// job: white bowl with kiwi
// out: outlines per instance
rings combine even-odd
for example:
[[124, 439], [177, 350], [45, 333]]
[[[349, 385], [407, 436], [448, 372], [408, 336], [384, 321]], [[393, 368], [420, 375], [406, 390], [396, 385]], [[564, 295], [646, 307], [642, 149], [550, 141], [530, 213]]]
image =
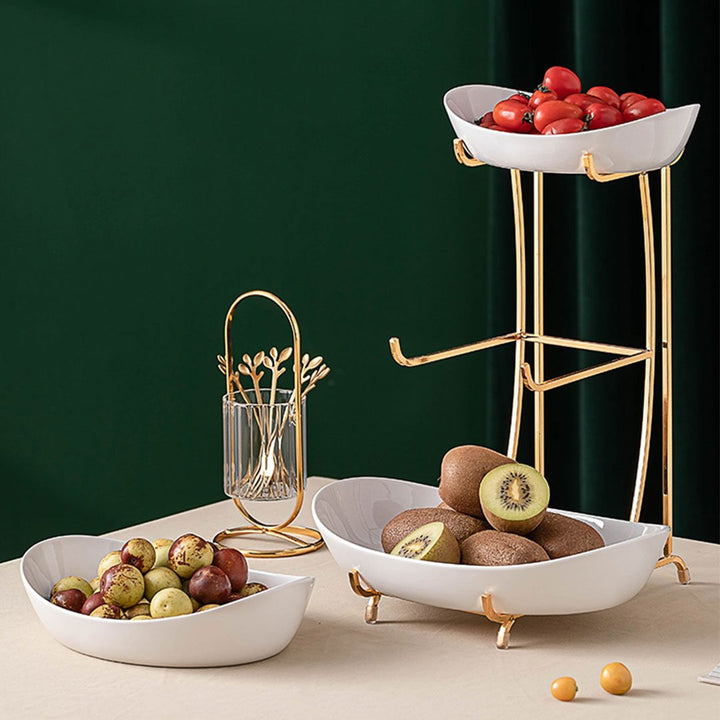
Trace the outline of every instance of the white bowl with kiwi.
[[[72, 650], [98, 658], [135, 664], [170, 667], [209, 667], [241, 664], [264, 659], [280, 652], [290, 643], [302, 621], [315, 578], [246, 570], [246, 585], [260, 584], [265, 587], [261, 592], [222, 604], [207, 605], [203, 611], [164, 617], [143, 617], [147, 622], [132, 622], [129, 608], [124, 608], [119, 619], [110, 614], [98, 614], [106, 605], [102, 605], [90, 615], [51, 602], [59, 579], [74, 579], [87, 593], [98, 571], [100, 561], [125, 547], [123, 541], [110, 538], [80, 535], [67, 535], [44, 540], [29, 548], [21, 560], [20, 572], [28, 598], [40, 621], [55, 639]], [[184, 595], [179, 589], [162, 591]], [[172, 574], [166, 566], [158, 569]], [[102, 573], [104, 579], [113, 571]], [[127, 563], [116, 567], [128, 568]]]
[[[633, 598], [647, 582], [669, 534], [668, 526], [634, 522], [545, 508], [539, 521], [521, 519], [521, 533], [514, 533], [494, 518], [495, 527], [488, 524], [476, 499], [482, 477], [491, 474], [483, 464], [473, 467], [462, 482], [470, 486], [469, 505], [460, 511], [446, 502], [462, 505], [462, 500], [447, 490], [450, 475], [444, 467], [445, 484], [439, 488], [397, 479], [365, 476], [336, 481], [321, 489], [313, 500], [313, 518], [337, 564], [346, 572], [357, 570], [367, 584], [382, 594], [439, 607], [477, 613], [482, 613], [482, 594], [491, 593], [496, 612], [518, 615], [557, 615], [591, 612], [616, 606]], [[423, 560], [417, 550], [430, 544], [434, 554]], [[446, 554], [437, 553], [437, 545], [445, 543], [448, 534], [452, 534]], [[489, 467], [510, 460], [500, 455]], [[507, 479], [496, 484], [504, 492], [508, 487]], [[537, 512], [531, 508], [524, 515]]]

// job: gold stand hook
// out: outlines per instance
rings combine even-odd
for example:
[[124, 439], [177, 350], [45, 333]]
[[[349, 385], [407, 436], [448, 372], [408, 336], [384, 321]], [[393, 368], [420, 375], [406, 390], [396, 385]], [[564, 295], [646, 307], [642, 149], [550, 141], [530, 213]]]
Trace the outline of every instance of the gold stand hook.
[[[593, 154], [589, 152], [585, 152], [582, 156], [582, 163], [587, 177], [596, 182], [605, 183], [642, 174], [646, 171], [625, 172], [615, 173], [600, 173], [595, 169]], [[667, 167], [671, 166], [678, 162], [684, 153], [684, 147], [678, 155]]]
[[689, 570], [684, 560], [680, 556], [674, 555], [666, 555], [657, 562], [655, 567], [656, 569], [673, 563], [676, 567], [678, 580], [681, 584], [685, 585], [689, 584], [691, 579]]
[[364, 581], [361, 577], [357, 569], [354, 568], [348, 573], [351, 589], [358, 595], [364, 598], [368, 598], [368, 602], [366, 606], [364, 619], [367, 624], [374, 624], [377, 622], [378, 612], [378, 607], [382, 594], [377, 592], [366, 583], [366, 587], [362, 587]]
[[489, 593], [484, 593], [481, 597], [483, 613], [487, 618], [493, 622], [500, 624], [496, 641], [496, 645], [498, 649], [508, 649], [510, 632], [516, 620], [523, 616], [500, 613], [495, 611], [492, 601], [492, 595]]
[[475, 167], [485, 165], [485, 163], [476, 159], [469, 154], [463, 141], [456, 137], [453, 141], [453, 148], [455, 157], [459, 163], [468, 167]]

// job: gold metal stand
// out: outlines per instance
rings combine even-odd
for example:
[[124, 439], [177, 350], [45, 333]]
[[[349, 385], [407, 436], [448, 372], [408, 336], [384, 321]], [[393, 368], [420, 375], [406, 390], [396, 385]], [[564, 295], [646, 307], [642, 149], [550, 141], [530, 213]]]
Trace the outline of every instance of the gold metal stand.
[[[651, 432], [656, 349], [655, 325], [656, 313], [655, 259], [651, 202], [647, 172], [600, 174], [595, 168], [592, 153], [584, 153], [582, 160], [586, 176], [596, 182], [608, 182], [634, 176], [638, 176], [644, 233], [645, 279], [645, 342], [641, 348], [549, 336], [544, 331], [544, 257], [543, 172], [534, 172], [533, 273], [533, 332], [528, 332], [526, 326], [526, 283], [524, 218], [520, 171], [510, 170], [512, 184], [516, 255], [516, 331], [462, 346], [409, 358], [403, 353], [399, 338], [393, 337], [389, 341], [392, 357], [402, 366], [413, 367], [511, 343], [516, 344], [512, 406], [507, 455], [516, 457], [521, 420], [523, 387], [534, 393], [534, 440], [535, 466], [541, 473], [545, 473], [544, 428], [544, 395], [547, 391], [641, 362], [645, 365], [641, 434], [630, 520], [639, 521], [646, 480]], [[679, 155], [673, 163], [661, 169], [661, 236], [662, 386], [663, 414], [662, 441], [662, 469], [663, 523], [670, 527], [670, 534], [657, 568], [673, 563], [676, 567], [679, 581], [685, 585], [691, 578], [683, 559], [672, 553], [672, 395], [671, 338], [671, 225], [670, 166], [679, 160]], [[605, 362], [550, 379], [544, 377], [544, 346], [551, 346], [605, 353], [616, 357]], [[499, 648], [507, 647], [510, 629], [518, 616], [503, 615], [495, 612], [489, 595], [483, 597], [484, 614], [491, 620], [502, 623], [497, 644]], [[465, 166], [475, 167], [485, 164], [469, 156], [462, 140], [455, 138], [453, 146], [456, 159]], [[527, 342], [533, 344], [533, 366], [525, 360]]]
[[[483, 610], [482, 614], [490, 620], [500, 624], [496, 641], [497, 649], [508, 649], [510, 632], [515, 621], [522, 616], [499, 613], [494, 609], [491, 593], [484, 593], [481, 597]], [[378, 616], [378, 605], [383, 595], [368, 584], [361, 576], [357, 569], [352, 569], [349, 573], [349, 581], [351, 588], [357, 595], [368, 599], [365, 611], [365, 622], [369, 624], [376, 624]]]
[[[234, 504], [251, 525], [223, 530], [215, 536], [214, 541], [220, 543], [224, 540], [253, 535], [282, 541], [290, 546], [272, 550], [262, 550], [242, 549], [244, 556], [262, 558], [294, 556], [311, 552], [323, 546], [324, 542], [319, 532], [314, 529], [290, 524], [297, 516], [303, 504], [305, 484], [304, 469], [304, 453], [302, 431], [301, 347], [299, 326], [295, 317], [288, 306], [276, 296], [266, 291], [257, 290], [247, 292], [239, 296], [230, 307], [226, 316], [224, 332], [225, 347], [224, 364], [226, 371], [226, 385], [228, 396], [233, 393], [232, 374], [233, 362], [231, 344], [231, 328], [234, 311], [241, 302], [250, 297], [260, 297], [270, 300], [282, 309], [291, 327], [293, 342], [294, 390], [295, 401], [293, 409], [296, 461], [296, 498], [293, 510], [286, 520], [278, 524], [265, 523], [251, 515], [238, 497], [232, 497]], [[230, 452], [231, 462], [234, 462], [235, 452]], [[229, 442], [236, 442], [233, 433]]]
[[368, 585], [361, 577], [357, 569], [352, 569], [349, 573], [349, 580], [351, 588], [356, 594], [364, 598], [368, 598], [368, 601], [365, 612], [365, 622], [369, 624], [376, 624], [378, 615], [378, 606], [382, 595]]

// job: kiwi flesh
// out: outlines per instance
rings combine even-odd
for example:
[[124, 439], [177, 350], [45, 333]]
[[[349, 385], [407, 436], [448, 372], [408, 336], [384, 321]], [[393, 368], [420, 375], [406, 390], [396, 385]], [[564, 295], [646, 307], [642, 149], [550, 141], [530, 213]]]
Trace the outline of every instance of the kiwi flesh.
[[405, 537], [414, 530], [431, 522], [442, 522], [456, 538], [459, 543], [471, 535], [484, 529], [488, 529], [489, 525], [481, 519], [445, 508], [415, 508], [403, 511], [391, 519], [385, 526], [382, 533], [381, 541], [384, 551], [388, 553]]
[[548, 505], [550, 494], [548, 483], [538, 471], [530, 466], [519, 463], [509, 463], [495, 468], [484, 476], [479, 488], [479, 500], [485, 517], [492, 527], [499, 531], [527, 535], [538, 527], [544, 518]]
[[479, 500], [479, 487], [483, 478], [488, 472], [501, 465], [514, 462], [511, 458], [485, 447], [473, 445], [464, 445], [453, 448], [444, 455], [441, 465], [441, 474], [439, 488], [439, 493], [441, 500], [456, 511], [482, 518], [484, 517]]
[[541, 546], [525, 537], [519, 535], [493, 530], [485, 530], [468, 537], [461, 545], [461, 563], [472, 565], [499, 566], [525, 564], [549, 560], [548, 554]]
[[526, 537], [543, 547], [551, 559], [563, 557], [603, 547], [605, 543], [600, 535], [591, 525], [571, 517], [548, 511], [538, 527]]
[[390, 554], [406, 558], [437, 562], [454, 563], [460, 562], [460, 547], [456, 538], [442, 522], [431, 522], [414, 530], [405, 537], [392, 549]]

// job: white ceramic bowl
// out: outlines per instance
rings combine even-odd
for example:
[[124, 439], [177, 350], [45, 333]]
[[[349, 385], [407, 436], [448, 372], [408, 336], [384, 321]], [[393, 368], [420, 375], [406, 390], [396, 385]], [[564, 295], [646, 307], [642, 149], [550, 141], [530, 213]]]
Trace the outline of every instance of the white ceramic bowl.
[[669, 531], [668, 526], [636, 523], [567, 512], [561, 513], [588, 522], [600, 533], [606, 543], [606, 547], [564, 558], [517, 566], [488, 567], [428, 562], [389, 555], [382, 551], [381, 530], [392, 517], [404, 510], [416, 507], [432, 507], [440, 503], [437, 488], [400, 480], [377, 477], [358, 477], [334, 482], [321, 489], [314, 498], [313, 513], [318, 528], [335, 560], [344, 571], [357, 569], [365, 581], [380, 593], [434, 606], [477, 613], [482, 612], [481, 594], [491, 593], [497, 612], [525, 615], [559, 615], [594, 611], [616, 606], [632, 598], [644, 587], [660, 555]]
[[496, 103], [518, 91], [513, 89], [488, 85], [466, 85], [449, 90], [444, 97], [444, 105], [457, 137], [462, 139], [472, 156], [490, 165], [521, 170], [566, 174], [583, 173], [582, 156], [584, 152], [592, 152], [596, 170], [601, 173], [651, 171], [667, 165], [676, 159], [684, 148], [693, 128], [700, 106], [695, 104], [669, 109], [653, 116], [603, 129], [556, 136], [530, 135], [500, 132], [479, 127], [473, 121], [492, 109]]
[[106, 553], [122, 548], [123, 541], [92, 536], [72, 535], [48, 539], [34, 545], [22, 557], [20, 568], [23, 583], [30, 601], [40, 621], [59, 642], [73, 650], [99, 658], [135, 664], [172, 667], [208, 667], [240, 664], [265, 659], [282, 651], [292, 640], [302, 620], [314, 582], [313, 577], [299, 577], [254, 571], [249, 571], [249, 580], [268, 585], [268, 590], [218, 608], [191, 615], [137, 622], [93, 618], [55, 606], [47, 600], [54, 582], [67, 575], [78, 575], [89, 580], [95, 576], [98, 563]]

